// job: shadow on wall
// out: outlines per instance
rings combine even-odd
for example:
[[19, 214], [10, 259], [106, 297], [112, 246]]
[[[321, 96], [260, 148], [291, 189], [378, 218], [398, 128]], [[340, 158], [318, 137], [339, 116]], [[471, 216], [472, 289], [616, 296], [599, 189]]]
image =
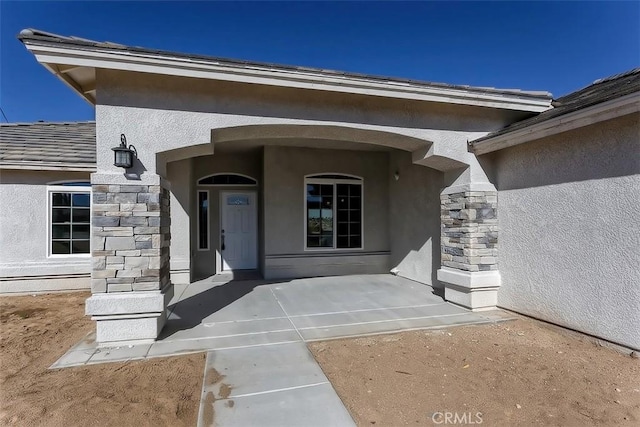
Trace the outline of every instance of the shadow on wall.
[[101, 104], [107, 105], [207, 113], [216, 113], [243, 116], [275, 117], [370, 124], [425, 129], [476, 131], [483, 132], [500, 129], [510, 123], [530, 117], [535, 114], [458, 105], [439, 104], [399, 99], [387, 99], [382, 102], [371, 96], [326, 92], [315, 90], [286, 88], [263, 85], [211, 81], [184, 77], [152, 76], [147, 74], [116, 71], [98, 70], [98, 81]]
[[621, 118], [595, 124], [540, 140], [519, 145], [480, 157], [482, 162], [491, 162], [494, 166], [495, 182], [498, 190], [512, 190], [573, 182], [635, 175], [640, 173], [640, 135], [637, 131], [640, 127], [640, 114], [632, 114]]
[[145, 173], [147, 170], [141, 161], [135, 156], [133, 158], [132, 167], [126, 169], [124, 175], [127, 180], [132, 180], [137, 181], [141, 180], [141, 175]]
[[391, 269], [398, 269], [398, 275], [439, 288], [441, 286], [436, 278], [441, 259], [440, 251], [440, 193], [444, 185], [444, 173], [422, 166], [412, 164], [410, 153], [392, 152], [390, 160], [390, 167], [393, 171], [390, 178], [389, 191]]
[[[388, 239], [377, 239], [384, 244], [375, 251], [390, 251], [389, 264], [385, 268], [398, 270], [398, 275], [415, 281], [436, 287], [440, 287], [436, 277], [441, 262], [440, 237], [440, 193], [444, 184], [444, 173], [424, 166], [413, 165], [410, 153], [395, 150], [388, 153], [388, 161], [380, 173], [385, 184], [385, 194], [381, 194], [380, 201], [371, 208], [388, 210], [379, 218], [384, 218], [376, 227], [369, 229], [370, 233], [380, 233], [388, 235]], [[172, 178], [172, 192], [177, 202], [172, 208], [172, 212], [182, 209], [186, 212], [195, 212], [194, 180], [204, 172], [197, 170], [197, 165], [189, 160], [169, 163], [169, 174]], [[207, 260], [207, 269], [197, 267], [202, 263], [196, 259], [199, 252], [193, 250], [193, 234], [191, 244], [185, 243], [192, 255], [184, 254], [186, 259], [191, 259], [192, 280], [199, 277], [207, 277], [215, 272], [215, 262]], [[187, 238], [182, 235], [190, 230], [175, 229], [173, 237], [177, 240]], [[212, 225], [211, 241], [214, 249], [217, 241], [217, 228]], [[285, 222], [286, 228], [281, 232], [286, 234], [291, 228], [290, 222]], [[184, 226], [174, 221], [174, 226], [189, 228], [187, 221]], [[191, 227], [193, 229], [196, 217], [191, 215]], [[212, 211], [212, 224], [217, 223], [215, 215]], [[211, 166], [207, 160], [202, 166]], [[212, 210], [217, 210], [214, 203]], [[375, 242], [372, 237], [368, 242]], [[218, 159], [225, 159], [224, 155]]]

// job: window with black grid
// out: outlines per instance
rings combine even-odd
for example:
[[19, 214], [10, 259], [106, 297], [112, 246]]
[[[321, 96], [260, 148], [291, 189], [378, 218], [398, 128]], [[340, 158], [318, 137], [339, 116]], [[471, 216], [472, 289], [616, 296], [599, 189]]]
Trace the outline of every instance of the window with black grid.
[[90, 254], [90, 191], [84, 192], [77, 191], [73, 192], [59, 192], [55, 191], [51, 193], [51, 242], [50, 253], [53, 255]]
[[305, 202], [306, 218], [306, 249], [362, 249], [362, 179], [346, 175], [330, 174], [310, 176], [306, 178], [306, 198]]
[[337, 212], [336, 218], [337, 228], [336, 248], [360, 248], [362, 244], [362, 209], [361, 195], [362, 187], [360, 184], [336, 184]]
[[312, 248], [333, 248], [333, 210], [334, 190], [332, 184], [317, 184], [311, 183], [307, 185], [307, 247]]

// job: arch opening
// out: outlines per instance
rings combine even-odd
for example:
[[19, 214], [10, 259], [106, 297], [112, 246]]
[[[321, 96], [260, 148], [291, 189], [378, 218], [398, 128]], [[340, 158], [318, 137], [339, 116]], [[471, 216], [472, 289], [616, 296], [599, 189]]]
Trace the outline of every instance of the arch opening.
[[201, 186], [257, 186], [257, 180], [247, 175], [236, 173], [216, 173], [200, 178], [196, 183]]

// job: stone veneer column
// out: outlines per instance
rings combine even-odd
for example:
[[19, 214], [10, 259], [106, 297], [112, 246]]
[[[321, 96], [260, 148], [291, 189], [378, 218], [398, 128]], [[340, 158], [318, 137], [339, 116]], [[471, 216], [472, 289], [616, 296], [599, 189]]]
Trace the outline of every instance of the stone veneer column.
[[91, 284], [92, 296], [86, 301], [86, 314], [97, 322], [97, 342], [101, 344], [129, 342], [151, 341], [157, 338], [166, 320], [166, 307], [173, 293], [169, 277], [170, 214], [168, 182], [158, 176], [147, 177], [146, 182], [152, 181], [154, 185], [141, 185], [137, 183], [101, 183], [105, 181], [114, 181], [113, 175], [93, 174], [92, 179], [93, 200], [92, 209], [92, 273]]
[[437, 272], [438, 280], [445, 283], [445, 299], [452, 302], [474, 310], [478, 310], [495, 308], [497, 301], [497, 292], [500, 285], [500, 276], [497, 263], [498, 258], [497, 247], [498, 235], [497, 212], [497, 191], [463, 191], [449, 194], [441, 193], [441, 258], [442, 268]]

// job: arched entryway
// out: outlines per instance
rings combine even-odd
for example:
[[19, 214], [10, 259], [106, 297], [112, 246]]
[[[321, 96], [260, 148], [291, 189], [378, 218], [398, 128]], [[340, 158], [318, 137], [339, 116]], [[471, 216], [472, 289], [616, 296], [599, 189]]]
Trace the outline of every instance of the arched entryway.
[[[263, 277], [271, 279], [354, 274], [394, 273], [429, 284], [436, 284], [435, 273], [440, 264], [439, 236], [440, 212], [439, 194], [444, 182], [444, 173], [417, 163], [417, 154], [429, 149], [431, 142], [402, 134], [343, 126], [267, 124], [230, 127], [212, 130], [210, 153], [167, 163], [167, 178], [172, 184], [172, 192], [180, 202], [172, 207], [172, 282], [177, 283], [191, 281], [235, 268], [224, 260], [229, 247], [225, 197], [240, 196], [255, 207], [255, 218], [248, 214], [250, 222], [255, 223], [257, 263], [256, 268]], [[184, 274], [186, 264], [190, 274]], [[248, 267], [241, 263], [237, 269]]]

